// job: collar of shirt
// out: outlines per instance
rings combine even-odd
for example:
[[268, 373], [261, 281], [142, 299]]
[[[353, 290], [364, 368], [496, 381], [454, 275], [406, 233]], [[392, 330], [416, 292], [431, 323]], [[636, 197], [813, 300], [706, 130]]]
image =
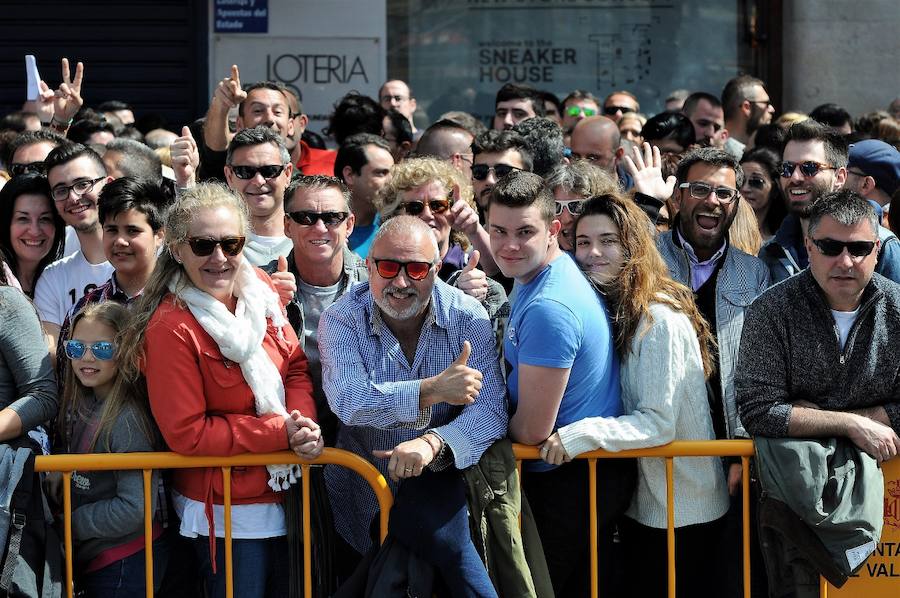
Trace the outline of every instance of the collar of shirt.
[[724, 254], [728, 243], [723, 239], [722, 245], [708, 260], [700, 261], [689, 242], [680, 234], [680, 227], [676, 227], [675, 231], [680, 244], [687, 254], [691, 265], [691, 282], [693, 291], [697, 291], [711, 277], [715, 270], [717, 264]]
[[[451, 317], [449, 307], [450, 303], [447, 299], [447, 293], [455, 292], [451, 287], [439, 279], [435, 278], [428, 309], [429, 313], [422, 327], [433, 324], [445, 329], [451, 329]], [[370, 327], [370, 334], [380, 337], [381, 329], [385, 325], [373, 296], [368, 282], [354, 286], [352, 292], [356, 293], [357, 300], [363, 304], [368, 313], [368, 319]]]

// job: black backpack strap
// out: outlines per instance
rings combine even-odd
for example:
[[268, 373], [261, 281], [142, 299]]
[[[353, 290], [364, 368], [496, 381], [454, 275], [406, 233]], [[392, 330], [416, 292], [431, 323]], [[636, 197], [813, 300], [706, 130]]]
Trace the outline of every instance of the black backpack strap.
[[22, 474], [13, 493], [10, 505], [10, 529], [6, 555], [4, 560], [2, 574], [0, 574], [0, 592], [7, 593], [10, 589], [19, 559], [19, 555], [26, 522], [26, 514], [29, 508], [34, 479], [34, 465], [35, 459], [34, 452], [29, 449], [19, 448], [16, 455], [22, 451], [29, 451], [22, 472]]

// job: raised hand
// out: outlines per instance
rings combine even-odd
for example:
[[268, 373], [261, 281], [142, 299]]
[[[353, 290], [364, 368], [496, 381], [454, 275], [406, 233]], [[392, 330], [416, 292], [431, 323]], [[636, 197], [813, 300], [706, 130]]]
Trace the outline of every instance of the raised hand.
[[68, 123], [83, 105], [84, 101], [81, 94], [84, 67], [82, 61], [76, 64], [74, 79], [70, 75], [69, 60], [63, 57], [61, 62], [62, 74], [62, 82], [54, 94], [54, 119], [60, 123]]
[[483, 377], [481, 372], [466, 365], [471, 352], [471, 345], [468, 341], [464, 341], [462, 351], [455, 361], [438, 375], [422, 380], [420, 388], [420, 407], [426, 407], [441, 402], [456, 405], [468, 405], [473, 403], [480, 393]]
[[237, 65], [232, 65], [230, 76], [223, 79], [218, 85], [214, 94], [214, 100], [218, 100], [228, 109], [236, 107], [247, 98], [247, 93], [242, 89], [239, 72]]
[[293, 273], [289, 272], [287, 260], [284, 256], [279, 256], [278, 259], [276, 272], [272, 273], [270, 277], [279, 295], [282, 306], [287, 306], [294, 298], [297, 288], [296, 279]]
[[478, 232], [479, 220], [477, 212], [470, 206], [468, 202], [458, 197], [459, 191], [457, 187], [454, 191], [454, 201], [447, 213], [449, 222], [452, 228], [468, 235], [473, 235]]
[[197, 144], [188, 126], [183, 126], [180, 136], [170, 145], [170, 152], [173, 170], [175, 171], [176, 181], [177, 186], [183, 188], [192, 187], [196, 182], [196, 174], [199, 163], [199, 152]]
[[651, 196], [663, 201], [672, 196], [675, 188], [676, 180], [675, 176], [670, 176], [664, 181], [662, 177], [661, 162], [661, 156], [658, 148], [645, 142], [643, 146], [643, 152], [636, 145], [633, 149], [633, 157], [626, 156], [624, 161], [626, 169], [633, 179], [635, 191]]
[[488, 289], [487, 277], [483, 271], [476, 268], [480, 258], [480, 252], [477, 250], [473, 250], [469, 259], [455, 283], [456, 288], [473, 297], [481, 303], [486, 298]]

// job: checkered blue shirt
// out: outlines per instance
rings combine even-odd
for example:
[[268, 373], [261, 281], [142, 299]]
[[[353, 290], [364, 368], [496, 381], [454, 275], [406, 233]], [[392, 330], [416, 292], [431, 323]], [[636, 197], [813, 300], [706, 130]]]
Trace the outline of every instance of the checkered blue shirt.
[[[506, 389], [500, 370], [492, 326], [483, 307], [474, 299], [436, 279], [427, 318], [423, 325], [412, 364], [408, 362], [398, 341], [381, 318], [367, 283], [356, 285], [322, 314], [319, 327], [319, 347], [321, 355], [323, 387], [331, 408], [343, 423], [338, 435], [337, 447], [351, 451], [370, 461], [387, 477], [387, 459], [376, 459], [372, 450], [387, 450], [432, 430], [443, 438], [457, 468], [462, 469], [476, 463], [493, 441], [505, 436], [508, 424]], [[376, 497], [365, 481], [351, 471], [340, 467], [327, 466], [325, 476], [337, 530], [345, 540], [360, 552], [365, 552], [371, 544], [369, 528], [377, 510]], [[426, 410], [419, 410], [420, 380], [439, 374], [459, 356], [465, 339], [471, 343], [472, 351], [468, 364], [484, 373], [483, 386], [476, 402], [465, 407], [439, 403]], [[392, 490], [398, 487], [389, 480]]]

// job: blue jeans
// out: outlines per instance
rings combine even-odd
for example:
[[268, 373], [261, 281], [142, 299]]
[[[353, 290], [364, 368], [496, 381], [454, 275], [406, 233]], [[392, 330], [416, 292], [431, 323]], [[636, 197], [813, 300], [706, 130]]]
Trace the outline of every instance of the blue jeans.
[[[287, 595], [289, 591], [288, 549], [286, 538], [282, 537], [259, 539], [234, 539], [232, 543], [234, 592], [234, 597], [247, 598], [280, 598]], [[200, 562], [200, 574], [206, 587], [207, 598], [225, 598], [225, 552], [224, 539], [216, 538], [216, 573], [212, 571], [208, 536], [200, 536], [192, 540]]]
[[[134, 598], [145, 595], [145, 551], [142, 550], [130, 556], [110, 564], [103, 568], [80, 576], [77, 581], [78, 595], [82, 598]], [[154, 589], [158, 589], [164, 574], [168, 560], [168, 548], [166, 536], [164, 535], [153, 542], [153, 555]]]

